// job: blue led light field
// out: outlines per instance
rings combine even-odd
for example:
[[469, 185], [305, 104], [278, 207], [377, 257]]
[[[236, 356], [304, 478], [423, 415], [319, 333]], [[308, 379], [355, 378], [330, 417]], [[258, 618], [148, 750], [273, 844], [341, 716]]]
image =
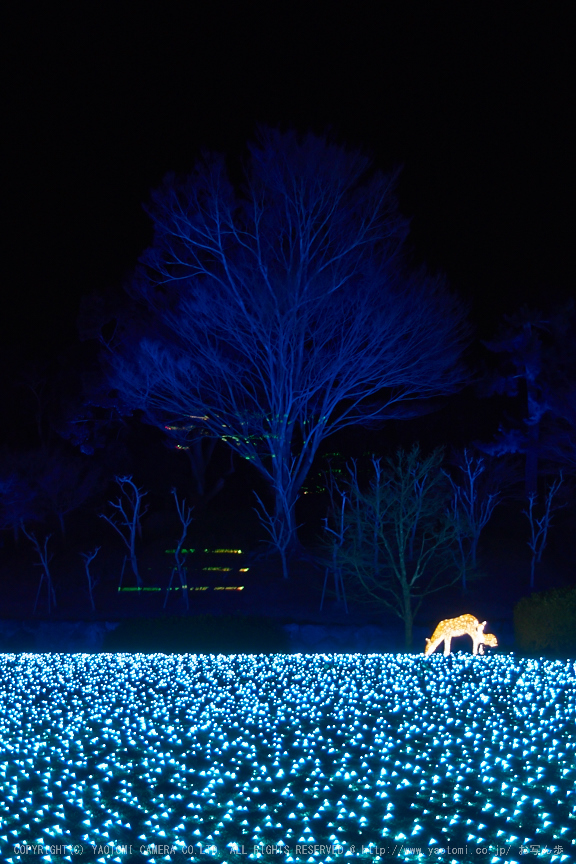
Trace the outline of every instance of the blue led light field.
[[[573, 860], [576, 849], [576, 663], [518, 659], [512, 655], [432, 657], [400, 655], [141, 655], [23, 654], [1, 655], [0, 726], [1, 765], [0, 854], [1, 861], [243, 861], [405, 860], [519, 862], [533, 859], [536, 843], [547, 861]], [[83, 854], [37, 856], [24, 845], [82, 844]]]

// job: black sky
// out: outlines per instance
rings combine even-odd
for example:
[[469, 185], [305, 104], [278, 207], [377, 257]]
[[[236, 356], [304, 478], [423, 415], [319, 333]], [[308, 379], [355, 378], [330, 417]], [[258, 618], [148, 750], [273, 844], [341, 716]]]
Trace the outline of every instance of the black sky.
[[404, 164], [399, 190], [401, 209], [412, 218], [414, 257], [447, 274], [452, 288], [468, 299], [482, 336], [493, 332], [500, 315], [524, 303], [546, 305], [573, 292], [573, 44], [574, 33], [571, 4], [411, 4], [311, 3], [302, 8], [293, 4], [225, 3], [162, 2], [135, 4], [36, 4], [21, 6], [11, 26], [6, 79], [4, 180], [6, 260], [0, 352], [5, 368], [15, 369], [23, 356], [40, 362], [74, 341], [79, 298], [94, 291], [121, 290], [123, 280], [152, 235], [141, 204], [167, 171], [187, 172], [203, 147], [238, 155], [259, 122], [321, 132], [329, 127], [345, 142], [367, 149], [382, 169]]

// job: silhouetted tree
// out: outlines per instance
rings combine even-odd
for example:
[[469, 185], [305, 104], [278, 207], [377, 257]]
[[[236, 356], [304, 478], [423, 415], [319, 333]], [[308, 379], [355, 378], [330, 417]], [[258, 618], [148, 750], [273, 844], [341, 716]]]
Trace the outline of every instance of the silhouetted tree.
[[13, 532], [14, 542], [18, 542], [20, 532], [25, 524], [32, 522], [42, 522], [45, 515], [39, 499], [38, 493], [22, 468], [23, 459], [15, 454], [10, 460], [10, 469], [4, 460], [3, 470], [0, 468], [0, 526], [2, 530], [9, 529]]
[[[74, 395], [70, 396], [52, 421], [52, 425], [59, 436], [70, 443], [84, 454], [92, 456], [96, 451], [109, 449], [111, 445], [124, 437], [128, 427], [123, 415], [127, 413], [117, 394], [112, 391], [102, 366], [103, 357], [95, 357], [86, 361], [78, 372]], [[94, 340], [104, 356], [112, 351], [112, 347], [126, 346], [137, 338], [134, 334], [142, 326], [133, 307], [116, 304], [118, 309], [95, 294], [82, 299], [77, 325], [81, 341]]]
[[0, 470], [0, 527], [12, 529], [16, 538], [21, 527], [30, 523], [41, 523], [53, 516], [58, 520], [63, 536], [65, 532], [65, 517], [86, 502], [98, 489], [99, 471], [97, 467], [75, 454], [69, 454], [56, 447], [42, 447], [26, 452], [13, 452], [5, 454]]
[[322, 439], [347, 426], [372, 423], [407, 413], [411, 401], [456, 390], [464, 378], [458, 362], [467, 329], [462, 308], [446, 291], [442, 280], [406, 270], [400, 257], [408, 225], [399, 215], [393, 189], [397, 175], [383, 176], [364, 156], [317, 137], [264, 130], [250, 149], [243, 187], [233, 188], [221, 157], [208, 155], [184, 181], [168, 176], [146, 210], [154, 221], [155, 237], [129, 290], [157, 314], [157, 330], [139, 341], [136, 351], [119, 350], [114, 355], [112, 382], [128, 405], [145, 410], [148, 420], [161, 426], [192, 423], [225, 442], [260, 471], [274, 493], [274, 507], [265, 514], [265, 523], [284, 549], [296, 544], [295, 503]]
[[99, 545], [94, 550], [84, 553], [80, 553], [80, 554], [84, 561], [87, 580], [87, 585], [92, 611], [95, 612], [94, 589], [97, 584], [98, 580], [94, 578], [90, 570], [90, 565], [91, 563], [97, 555], [101, 548]]
[[442, 469], [442, 450], [438, 449], [424, 458], [416, 445], [409, 453], [399, 450], [394, 458], [387, 459], [384, 463], [379, 459], [372, 457], [373, 476], [367, 488], [363, 488], [358, 476], [357, 462], [353, 461], [347, 481], [338, 485], [341, 499], [345, 502], [344, 527], [340, 531], [337, 545], [330, 543], [330, 549], [341, 571], [361, 587], [360, 595], [387, 607], [404, 622], [406, 648], [412, 647], [413, 621], [425, 597], [452, 584], [460, 578], [454, 563], [454, 552], [457, 530], [448, 508], [452, 490]]
[[43, 569], [40, 580], [33, 610], [35, 615], [39, 599], [43, 582], [46, 580], [48, 596], [48, 613], [50, 614], [52, 610], [52, 604], [56, 608], [56, 597], [51, 572], [49, 566], [53, 556], [48, 550], [48, 542], [51, 538], [51, 534], [45, 535], [42, 545], [34, 532], [28, 532], [22, 524], [22, 531], [25, 535], [32, 543], [40, 560], [35, 564]]
[[100, 472], [99, 467], [83, 457], [67, 454], [55, 448], [41, 450], [42, 467], [35, 480], [40, 499], [46, 512], [57, 517], [63, 537], [65, 536], [65, 517], [76, 510], [98, 491], [100, 484]]
[[576, 321], [573, 302], [548, 314], [524, 307], [514, 315], [505, 317], [505, 325], [496, 339], [484, 343], [488, 349], [501, 357], [499, 368], [487, 377], [483, 387], [485, 393], [509, 396], [521, 401], [520, 422], [509, 420], [501, 426], [494, 442], [480, 445], [484, 451], [493, 455], [521, 453], [525, 455], [525, 493], [527, 497], [538, 494], [538, 460], [545, 459], [563, 467], [570, 467], [573, 453], [572, 446], [576, 436]]
[[467, 577], [469, 570], [476, 571], [478, 545], [481, 533], [490, 519], [495, 508], [501, 501], [506, 478], [504, 472], [495, 468], [494, 461], [484, 456], [476, 456], [466, 448], [462, 452], [455, 454], [453, 461], [454, 469], [453, 474], [444, 471], [452, 487], [451, 513], [457, 530], [456, 537], [458, 548], [463, 590], [467, 591]]
[[[324, 529], [330, 537], [330, 560], [326, 563], [324, 583], [319, 610], [322, 611], [328, 583], [328, 575], [332, 570], [337, 605], [342, 604], [348, 615], [348, 608], [342, 570], [342, 564], [339, 560], [339, 552], [344, 545], [346, 531], [350, 527], [346, 523], [346, 515], [347, 493], [343, 488], [339, 490], [333, 477], [332, 481], [328, 487], [331, 501], [330, 516], [323, 519]], [[335, 509], [339, 504], [339, 512]], [[329, 524], [331, 520], [335, 527]]]
[[225, 471], [220, 471], [220, 476], [209, 478], [209, 469], [218, 439], [202, 427], [192, 423], [183, 426], [178, 424], [163, 427], [173, 441], [177, 441], [176, 448], [187, 455], [193, 478], [195, 491], [199, 501], [205, 504], [219, 493], [224, 486], [227, 477], [235, 473], [234, 456], [234, 451], [229, 449], [229, 468]]
[[548, 534], [554, 512], [563, 506], [557, 499], [557, 494], [563, 482], [563, 476], [561, 471], [547, 489], [544, 496], [543, 505], [540, 509], [541, 515], [539, 519], [535, 509], [538, 504], [538, 497], [535, 493], [528, 496], [528, 509], [523, 511], [529, 521], [530, 529], [530, 538], [528, 542], [531, 552], [530, 587], [534, 591], [535, 583], [535, 565], [541, 561], [542, 554], [547, 544]]
[[164, 604], [164, 608], [166, 608], [169, 593], [171, 589], [174, 576], [177, 572], [179, 578], [180, 588], [185, 609], [189, 611], [189, 604], [185, 560], [182, 550], [187, 537], [188, 529], [192, 521], [192, 516], [193, 508], [186, 506], [186, 500], [179, 501], [177, 490], [173, 487], [172, 492], [182, 529], [176, 548], [174, 549], [175, 565], [171, 573]]

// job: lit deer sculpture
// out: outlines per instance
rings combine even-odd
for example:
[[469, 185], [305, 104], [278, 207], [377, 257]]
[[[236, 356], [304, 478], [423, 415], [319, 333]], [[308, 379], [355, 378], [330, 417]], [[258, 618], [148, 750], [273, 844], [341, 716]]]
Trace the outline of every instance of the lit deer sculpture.
[[470, 635], [473, 641], [473, 654], [484, 653], [483, 645], [494, 647], [498, 645], [497, 638], [492, 634], [484, 634], [485, 621], [481, 623], [472, 615], [467, 614], [455, 618], [442, 620], [437, 626], [431, 638], [427, 638], [424, 653], [426, 657], [434, 652], [441, 642], [444, 642], [444, 656], [451, 654], [451, 638], [463, 635]]

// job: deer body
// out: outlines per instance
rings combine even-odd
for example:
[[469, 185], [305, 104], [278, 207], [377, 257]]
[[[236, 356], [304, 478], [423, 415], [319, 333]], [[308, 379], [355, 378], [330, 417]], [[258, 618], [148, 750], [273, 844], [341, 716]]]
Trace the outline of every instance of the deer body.
[[485, 621], [481, 623], [472, 615], [467, 614], [455, 618], [442, 620], [435, 629], [430, 639], [426, 639], [425, 656], [433, 653], [440, 643], [444, 641], [444, 656], [451, 654], [451, 638], [467, 634], [471, 636], [473, 643], [473, 654], [484, 653], [483, 648], [484, 644], [494, 647], [498, 645], [496, 637], [492, 634], [484, 634]]

